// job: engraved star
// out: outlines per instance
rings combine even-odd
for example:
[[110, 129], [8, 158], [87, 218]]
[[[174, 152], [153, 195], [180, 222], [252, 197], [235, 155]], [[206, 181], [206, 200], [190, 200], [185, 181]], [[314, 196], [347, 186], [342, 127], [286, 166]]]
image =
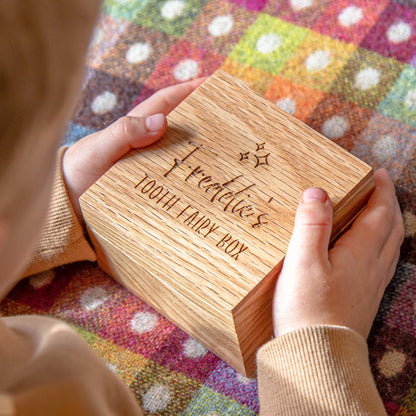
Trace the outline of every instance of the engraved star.
[[256, 151], [264, 150], [265, 148], [265, 142], [261, 143], [256, 143], [257, 148]]
[[253, 167], [257, 168], [258, 166], [265, 165], [269, 165], [268, 161], [268, 157], [270, 154], [269, 152], [268, 154], [261, 156], [255, 155], [256, 159], [256, 165]]
[[240, 152], [240, 157], [239, 161], [248, 160], [248, 159], [250, 152], [246, 152], [244, 153]]

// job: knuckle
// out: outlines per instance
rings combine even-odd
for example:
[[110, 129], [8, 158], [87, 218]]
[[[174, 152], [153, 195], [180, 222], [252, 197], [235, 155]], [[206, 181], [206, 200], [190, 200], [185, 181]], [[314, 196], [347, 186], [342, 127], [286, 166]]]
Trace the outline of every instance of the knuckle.
[[122, 136], [126, 137], [130, 136], [133, 132], [134, 128], [132, 121], [132, 118], [128, 116], [124, 116], [108, 127], [110, 129], [109, 133], [114, 136]]
[[173, 95], [169, 89], [170, 88], [165, 88], [155, 93], [156, 97], [157, 95], [158, 100], [160, 100], [163, 106], [168, 107], [172, 106], [175, 102], [174, 96]]
[[391, 206], [385, 205], [384, 204], [379, 207], [378, 212], [379, 217], [381, 220], [386, 222], [387, 224], [392, 223], [394, 222], [395, 218], [395, 210], [390, 207]]
[[298, 217], [298, 224], [302, 226], [311, 227], [315, 227], [319, 226], [324, 227], [331, 225], [332, 221], [332, 217], [331, 213], [327, 210], [318, 210], [313, 207], [308, 207], [302, 211]]

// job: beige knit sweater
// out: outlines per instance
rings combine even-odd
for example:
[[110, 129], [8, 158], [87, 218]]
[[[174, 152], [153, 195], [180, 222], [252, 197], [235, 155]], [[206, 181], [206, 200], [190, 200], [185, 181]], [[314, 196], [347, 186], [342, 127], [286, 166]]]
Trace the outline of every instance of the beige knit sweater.
[[[34, 316], [18, 316], [0, 319], [0, 416], [13, 415], [40, 415], [44, 416], [61, 415], [142, 415], [141, 410], [131, 392], [105, 365], [76, 333], [63, 323], [49, 318]], [[295, 416], [308, 415], [387, 415], [374, 383], [370, 369], [366, 341], [350, 328], [322, 326], [301, 329], [270, 341], [258, 351], [258, 375], [261, 415]], [[33, 261], [27, 271], [27, 275], [67, 263], [82, 260], [95, 260], [95, 255], [84, 236], [84, 231], [78, 222], [69, 202], [63, 179], [61, 164], [65, 149], [61, 149], [49, 216], [36, 249]]]

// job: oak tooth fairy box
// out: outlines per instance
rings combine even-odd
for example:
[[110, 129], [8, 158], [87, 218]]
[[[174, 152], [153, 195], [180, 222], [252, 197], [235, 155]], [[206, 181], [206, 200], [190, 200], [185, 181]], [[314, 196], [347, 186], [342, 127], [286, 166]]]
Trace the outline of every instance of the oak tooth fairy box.
[[82, 211], [99, 255], [99, 264], [129, 289], [244, 375], [251, 375], [255, 369], [255, 351], [272, 336], [272, 298], [275, 281], [285, 255], [293, 226], [295, 210], [305, 189], [312, 186], [327, 189], [334, 206], [333, 238], [337, 237], [364, 206], [374, 186], [372, 169], [349, 153], [252, 91], [242, 82], [219, 70], [183, 102], [168, 117], [168, 131], [159, 142], [147, 148], [131, 152], [108, 171], [81, 198]]

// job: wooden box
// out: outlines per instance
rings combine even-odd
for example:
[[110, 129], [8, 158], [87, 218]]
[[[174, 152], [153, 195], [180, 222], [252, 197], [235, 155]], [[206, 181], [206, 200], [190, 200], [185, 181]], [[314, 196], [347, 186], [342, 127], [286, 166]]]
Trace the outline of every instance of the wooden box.
[[284, 258], [293, 225], [295, 211], [304, 189], [312, 186], [326, 188], [334, 205], [334, 221], [333, 238], [337, 237], [364, 206], [374, 186], [372, 169], [349, 153], [252, 91], [242, 82], [219, 70], [168, 116], [169, 128], [163, 139], [150, 147], [132, 152], [108, 171], [81, 198], [82, 211], [99, 255], [99, 264], [129, 289], [243, 374], [251, 375], [255, 369], [255, 354], [257, 349], [272, 337], [272, 297], [276, 278]]

